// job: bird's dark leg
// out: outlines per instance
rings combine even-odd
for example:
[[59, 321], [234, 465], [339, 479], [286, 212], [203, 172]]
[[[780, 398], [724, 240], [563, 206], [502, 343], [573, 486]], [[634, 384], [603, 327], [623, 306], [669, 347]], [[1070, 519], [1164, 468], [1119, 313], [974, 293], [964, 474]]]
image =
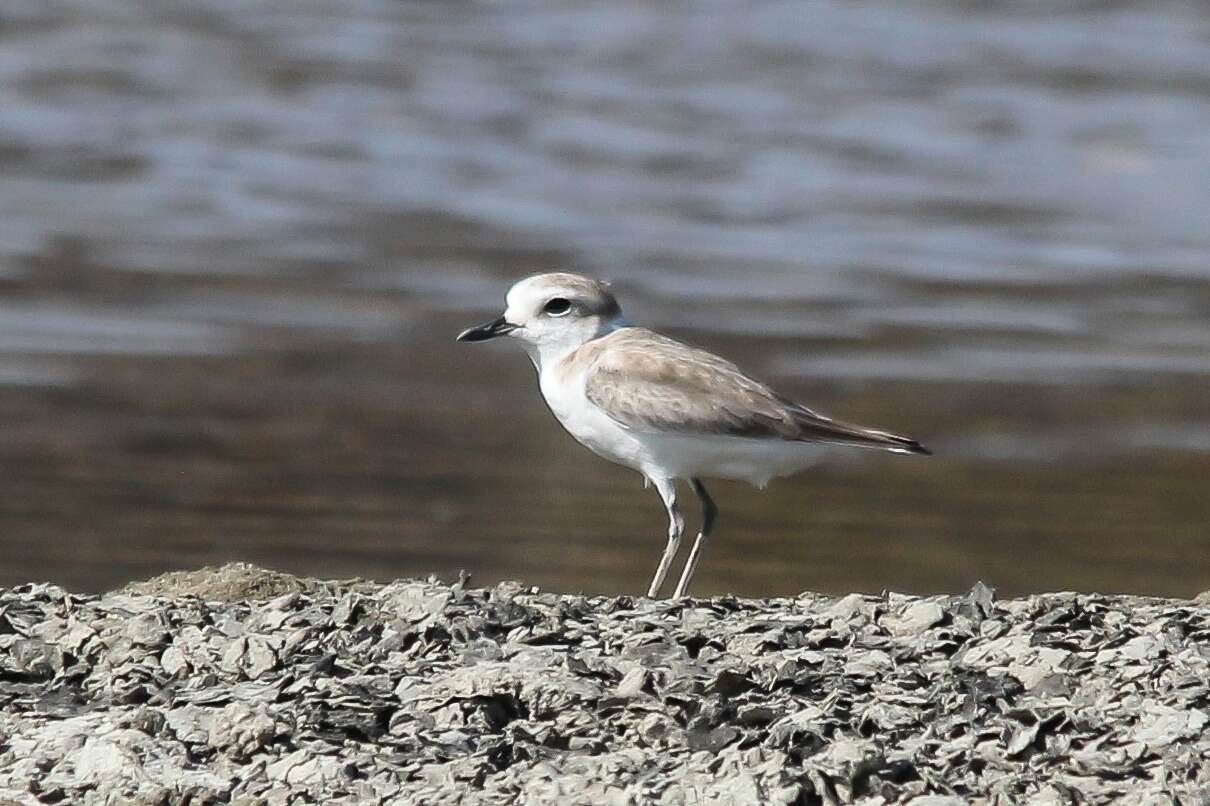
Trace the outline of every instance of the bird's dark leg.
[[674, 598], [681, 598], [685, 595], [696, 569], [705, 542], [711, 532], [718, 511], [716, 505], [699, 479], [693, 478], [689, 480], [694, 491], [702, 502], [703, 510], [703, 517], [701, 529], [696, 538], [674, 594]]
[[675, 481], [671, 479], [650, 479], [664, 503], [669, 517], [669, 528], [666, 548], [662, 556], [649, 589], [648, 597], [653, 598], [657, 596], [663, 584], [672, 561], [678, 551], [685, 527], [684, 518], [677, 503]]

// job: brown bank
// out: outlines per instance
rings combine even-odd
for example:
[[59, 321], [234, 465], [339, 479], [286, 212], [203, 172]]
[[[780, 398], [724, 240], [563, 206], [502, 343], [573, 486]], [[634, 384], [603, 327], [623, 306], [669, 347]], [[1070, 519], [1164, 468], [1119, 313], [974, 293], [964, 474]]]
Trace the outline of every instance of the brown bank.
[[541, 803], [964, 803], [977, 798], [1002, 803], [1198, 802], [1210, 789], [1210, 602], [1060, 593], [999, 602], [982, 585], [962, 596], [917, 598], [897, 595], [672, 601], [554, 595], [507, 584], [488, 591], [430, 581], [320, 583], [242, 565], [163, 576], [98, 598], [35, 583], [0, 591], [0, 802], [285, 804], [306, 802]]

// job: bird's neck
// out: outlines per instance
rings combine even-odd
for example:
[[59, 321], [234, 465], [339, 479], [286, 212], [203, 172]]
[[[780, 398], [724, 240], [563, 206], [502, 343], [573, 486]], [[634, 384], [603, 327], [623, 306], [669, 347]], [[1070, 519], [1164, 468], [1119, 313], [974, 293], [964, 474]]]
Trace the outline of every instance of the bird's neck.
[[527, 351], [538, 372], [555, 367], [585, 345], [605, 336], [626, 325], [620, 316], [579, 332], [567, 334], [566, 338], [529, 345]]

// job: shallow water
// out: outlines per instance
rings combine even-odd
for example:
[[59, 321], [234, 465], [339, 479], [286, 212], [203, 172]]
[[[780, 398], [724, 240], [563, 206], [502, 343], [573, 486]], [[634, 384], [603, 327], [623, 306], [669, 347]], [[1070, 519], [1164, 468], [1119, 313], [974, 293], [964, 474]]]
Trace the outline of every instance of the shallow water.
[[931, 460], [859, 454], [758, 492], [733, 483], [712, 486], [723, 514], [699, 576], [698, 592], [785, 593], [804, 589], [950, 591], [982, 579], [1007, 593], [1066, 588], [1186, 595], [1210, 588], [1210, 215], [1210, 20], [1188, 5], [911, 3], [794, 3], [626, 5], [232, 2], [16, 2], [0, 8], [0, 474], [0, 584], [38, 577], [93, 590], [166, 569], [243, 558], [301, 573], [390, 577], [469, 569], [481, 582], [507, 576], [562, 589], [642, 591], [663, 544], [663, 510], [633, 473], [603, 463], [566, 438], [541, 404], [527, 360], [506, 345], [454, 345], [454, 332], [495, 312], [509, 283], [530, 272], [570, 268], [613, 279], [631, 318], [721, 351], [824, 412], [914, 435], [938, 452]]

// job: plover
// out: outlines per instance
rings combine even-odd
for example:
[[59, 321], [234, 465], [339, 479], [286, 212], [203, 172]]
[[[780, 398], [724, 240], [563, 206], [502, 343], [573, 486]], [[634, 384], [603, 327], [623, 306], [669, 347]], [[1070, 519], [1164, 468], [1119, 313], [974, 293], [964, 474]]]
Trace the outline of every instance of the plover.
[[505, 336], [521, 341], [537, 370], [541, 393], [557, 419], [575, 439], [603, 458], [638, 471], [658, 492], [670, 517], [667, 541], [647, 594], [657, 597], [682, 539], [686, 523], [677, 502], [676, 480], [687, 480], [703, 505], [703, 522], [685, 563], [673, 596], [685, 596], [718, 511], [701, 478], [739, 479], [763, 488], [771, 479], [799, 472], [817, 461], [827, 445], [871, 448], [902, 454], [929, 454], [916, 440], [832, 419], [786, 398], [717, 355], [624, 321], [620, 306], [606, 283], [572, 273], [549, 273], [522, 279], [508, 291], [503, 316], [459, 333], [459, 342], [475, 342]]

